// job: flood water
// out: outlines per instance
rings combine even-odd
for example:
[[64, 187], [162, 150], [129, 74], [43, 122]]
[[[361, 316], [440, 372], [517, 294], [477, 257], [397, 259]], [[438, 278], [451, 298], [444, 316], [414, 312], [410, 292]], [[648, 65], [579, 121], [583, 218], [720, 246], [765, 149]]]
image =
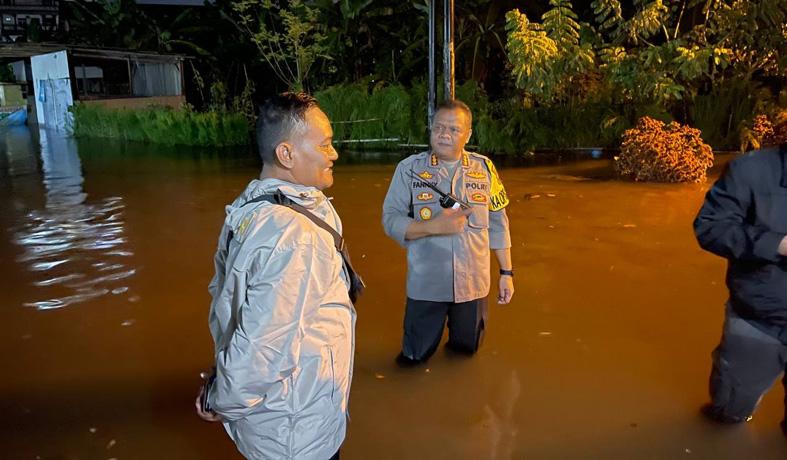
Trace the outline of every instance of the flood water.
[[[610, 179], [610, 160], [589, 160], [548, 166], [503, 168], [501, 172], [509, 194], [517, 294], [509, 306], [491, 305], [485, 344], [474, 358], [457, 357], [440, 349], [425, 367], [401, 370], [393, 362], [399, 348], [404, 299], [405, 254], [380, 228], [381, 205], [394, 164], [348, 162], [336, 167], [336, 185], [328, 191], [342, 217], [356, 267], [369, 286], [358, 306], [357, 343], [349, 436], [342, 449], [342, 459], [787, 459], [787, 441], [779, 430], [785, 392], [778, 384], [764, 399], [752, 423], [720, 428], [701, 419], [698, 409], [705, 400], [710, 353], [720, 336], [725, 295], [723, 261], [697, 248], [690, 226], [708, 185], [631, 184]], [[207, 324], [212, 258], [225, 207], [260, 170], [252, 155], [75, 140], [23, 128], [0, 131], [0, 277], [3, 369], [0, 385], [0, 459], [240, 459], [221, 426], [198, 420], [192, 402], [200, 382], [198, 373], [212, 365], [212, 345]]]

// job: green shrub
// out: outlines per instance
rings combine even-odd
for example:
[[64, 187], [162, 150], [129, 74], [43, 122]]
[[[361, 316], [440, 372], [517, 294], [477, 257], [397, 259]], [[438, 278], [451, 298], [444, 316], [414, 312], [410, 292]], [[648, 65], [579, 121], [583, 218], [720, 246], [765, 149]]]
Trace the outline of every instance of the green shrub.
[[211, 111], [205, 112], [195, 112], [185, 108], [178, 110], [167, 107], [151, 107], [139, 110], [121, 109], [111, 109], [96, 105], [76, 104], [70, 109], [73, 114], [72, 134], [76, 137], [86, 137], [109, 138], [174, 145], [224, 146], [248, 144], [250, 140], [248, 123], [243, 114]]
[[702, 131], [703, 138], [716, 149], [731, 149], [736, 148], [746, 127], [746, 121], [753, 119], [758, 101], [758, 94], [762, 93], [755, 82], [734, 80], [712, 89], [709, 94], [696, 96], [692, 102], [689, 111], [689, 119], [692, 124]]
[[398, 139], [391, 141], [385, 141], [357, 143], [350, 143], [353, 147], [372, 148], [389, 147], [402, 143], [410, 143], [413, 139], [413, 111], [411, 93], [402, 85], [378, 85], [370, 87], [365, 81], [351, 84], [341, 84], [327, 88], [314, 94], [322, 108], [333, 122], [334, 139], [340, 141], [353, 141], [379, 139]]
[[[477, 146], [481, 153], [514, 154], [539, 149], [559, 149], [589, 147], [617, 148], [624, 131], [634, 126], [637, 120], [644, 116], [667, 122], [672, 121], [671, 115], [659, 104], [638, 105], [630, 104], [616, 106], [604, 100], [587, 100], [569, 105], [535, 106], [526, 104], [521, 97], [513, 97], [491, 101], [479, 85], [472, 80], [456, 86], [456, 97], [468, 104], [473, 112], [473, 134], [469, 143]], [[381, 84], [373, 85], [366, 81], [329, 87], [314, 94], [333, 123], [334, 137], [337, 141], [395, 138], [399, 141], [371, 143], [348, 143], [353, 148], [397, 148], [401, 143], [420, 144], [428, 143], [427, 120], [427, 87], [425, 81], [417, 80], [409, 87]], [[442, 89], [438, 86], [437, 100], [441, 99]]]

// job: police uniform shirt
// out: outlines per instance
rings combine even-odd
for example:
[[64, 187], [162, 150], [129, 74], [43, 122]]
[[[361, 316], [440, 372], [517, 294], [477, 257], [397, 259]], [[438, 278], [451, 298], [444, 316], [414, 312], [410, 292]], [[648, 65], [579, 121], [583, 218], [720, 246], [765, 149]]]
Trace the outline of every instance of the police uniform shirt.
[[[423, 152], [402, 160], [397, 166], [383, 205], [383, 224], [386, 234], [408, 250], [407, 295], [411, 299], [442, 302], [464, 302], [488, 296], [490, 286], [490, 249], [505, 249], [511, 247], [508, 217], [505, 211], [508, 201], [504, 187], [491, 160], [477, 153], [463, 152], [460, 165], [453, 171], [433, 153]], [[450, 235], [436, 235], [405, 241], [406, 230], [413, 221], [426, 221], [437, 217], [443, 210], [439, 202], [440, 196], [426, 185], [427, 180], [442, 191], [451, 193], [472, 206], [473, 210], [462, 233]]]

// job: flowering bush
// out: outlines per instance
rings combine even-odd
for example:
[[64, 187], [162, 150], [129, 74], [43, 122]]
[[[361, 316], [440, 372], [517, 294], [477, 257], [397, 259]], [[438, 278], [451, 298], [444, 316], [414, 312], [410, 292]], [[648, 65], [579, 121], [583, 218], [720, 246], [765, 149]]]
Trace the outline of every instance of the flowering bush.
[[[753, 139], [749, 140], [754, 148], [759, 148], [779, 145], [787, 141], [787, 111], [776, 114], [771, 117], [762, 114], [755, 117], [751, 131]], [[772, 117], [775, 121], [770, 121]]]
[[638, 181], [673, 182], [705, 182], [707, 169], [712, 166], [714, 157], [710, 146], [703, 142], [699, 130], [673, 122], [666, 125], [661, 121], [648, 117], [641, 117], [635, 127], [624, 132], [620, 155], [615, 160], [615, 169], [619, 175]]

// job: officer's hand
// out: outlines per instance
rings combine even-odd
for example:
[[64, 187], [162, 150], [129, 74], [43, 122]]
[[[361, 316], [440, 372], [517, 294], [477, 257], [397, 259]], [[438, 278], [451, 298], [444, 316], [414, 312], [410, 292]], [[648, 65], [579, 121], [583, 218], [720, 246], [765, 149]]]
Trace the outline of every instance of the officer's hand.
[[499, 281], [499, 285], [498, 304], [508, 304], [511, 300], [514, 293], [513, 276], [501, 275]]
[[787, 236], [784, 236], [779, 245], [777, 250], [779, 254], [783, 256], [787, 256]]
[[195, 401], [195, 405], [196, 411], [198, 416], [205, 421], [210, 422], [218, 422], [222, 421], [221, 416], [212, 411], [203, 411], [201, 401], [204, 390], [204, 386], [200, 386], [200, 391]]
[[463, 232], [467, 223], [467, 217], [474, 211], [471, 209], [452, 209], [444, 209], [441, 214], [440, 214], [431, 221], [434, 234], [455, 234]]

